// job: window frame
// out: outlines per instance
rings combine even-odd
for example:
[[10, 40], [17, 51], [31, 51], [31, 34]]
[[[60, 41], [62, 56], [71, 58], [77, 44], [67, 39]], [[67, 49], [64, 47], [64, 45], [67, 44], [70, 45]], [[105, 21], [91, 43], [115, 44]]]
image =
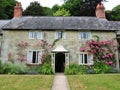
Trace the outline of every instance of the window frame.
[[66, 32], [64, 31], [56, 31], [55, 34], [55, 39], [66, 39]]
[[[92, 37], [92, 35], [90, 31], [78, 31], [78, 39], [81, 40], [90, 40]], [[84, 38], [85, 33], [87, 33], [85, 37], [89, 37], [88, 38]]]
[[[93, 55], [91, 54], [86, 53], [88, 52], [83, 52], [79, 53], [79, 65], [93, 65]], [[86, 64], [84, 58], [85, 60], [85, 55], [87, 55], [87, 59], [87, 63]], [[81, 55], [83, 55], [83, 59], [82, 57], [83, 60], [81, 60]], [[90, 57], [88, 57], [89, 56], [90, 54]], [[81, 62], [82, 62], [82, 63], [81, 64]]]
[[[29, 31], [29, 39], [43, 39], [43, 32], [41, 31]], [[41, 32], [41, 36], [37, 36], [40, 35], [39, 32], [40, 34]], [[36, 35], [35, 36], [35, 34], [36, 34]]]
[[[26, 64], [42, 64], [41, 59], [39, 61], [40, 56], [39, 58], [39, 53], [41, 53], [42, 55], [43, 51], [44, 50], [28, 50], [27, 53], [27, 61], [28, 63]], [[33, 63], [33, 52], [38, 52], [38, 54], [36, 54], [36, 60], [35, 61], [37, 62]], [[32, 52], [32, 56], [28, 56], [30, 55], [29, 52]]]

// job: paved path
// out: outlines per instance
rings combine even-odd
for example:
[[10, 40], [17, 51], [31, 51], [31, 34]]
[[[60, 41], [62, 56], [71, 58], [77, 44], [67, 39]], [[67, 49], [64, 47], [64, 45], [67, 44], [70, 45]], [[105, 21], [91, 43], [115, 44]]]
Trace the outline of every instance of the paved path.
[[70, 90], [68, 82], [66, 76], [62, 73], [56, 73], [54, 79], [53, 83], [52, 90]]

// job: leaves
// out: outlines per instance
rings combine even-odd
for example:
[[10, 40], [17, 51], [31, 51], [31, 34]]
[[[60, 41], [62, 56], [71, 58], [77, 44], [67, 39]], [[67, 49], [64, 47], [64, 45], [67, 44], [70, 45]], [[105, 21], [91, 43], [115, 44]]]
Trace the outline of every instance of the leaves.
[[0, 0], [0, 19], [11, 19], [13, 17], [14, 5], [15, 7], [16, 0]]
[[24, 9], [23, 15], [28, 16], [30, 15], [35, 16], [44, 16], [45, 14], [43, 8], [40, 4], [40, 2], [39, 4], [36, 0], [35, 2], [31, 2], [30, 4], [26, 9], [25, 11]]
[[61, 9], [60, 9], [54, 13], [53, 12], [53, 16], [70, 16], [70, 12], [63, 8]]

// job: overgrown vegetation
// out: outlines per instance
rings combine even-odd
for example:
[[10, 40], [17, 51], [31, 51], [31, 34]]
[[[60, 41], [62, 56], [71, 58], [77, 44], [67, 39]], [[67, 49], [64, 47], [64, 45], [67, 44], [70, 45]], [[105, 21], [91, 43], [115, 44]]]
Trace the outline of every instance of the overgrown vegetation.
[[80, 71], [80, 66], [76, 64], [70, 64], [68, 68], [65, 68], [65, 72], [64, 73], [68, 75], [78, 74]]
[[43, 74], [54, 74], [53, 67], [52, 69], [51, 63], [44, 63], [40, 69], [40, 73]]
[[0, 59], [0, 74], [27, 74], [28, 73], [28, 69], [26, 65], [22, 63], [18, 63], [8, 62], [2, 63]]

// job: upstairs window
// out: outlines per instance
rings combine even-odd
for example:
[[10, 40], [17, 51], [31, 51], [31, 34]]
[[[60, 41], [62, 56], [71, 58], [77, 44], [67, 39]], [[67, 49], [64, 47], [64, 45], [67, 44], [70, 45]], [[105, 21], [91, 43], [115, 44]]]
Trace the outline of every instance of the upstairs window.
[[27, 62], [30, 64], [41, 64], [42, 54], [42, 52], [40, 51], [36, 51], [32, 50], [34, 51], [28, 51], [27, 58]]
[[82, 65], [89, 65], [93, 64], [93, 55], [92, 54], [82, 53], [80, 54], [79, 55], [79, 64]]
[[91, 33], [89, 32], [79, 32], [78, 34], [78, 38], [81, 39], [91, 39]]
[[42, 39], [42, 32], [32, 31], [30, 31], [29, 34], [29, 39]]
[[66, 39], [66, 35], [64, 31], [59, 31], [55, 33], [55, 39]]

